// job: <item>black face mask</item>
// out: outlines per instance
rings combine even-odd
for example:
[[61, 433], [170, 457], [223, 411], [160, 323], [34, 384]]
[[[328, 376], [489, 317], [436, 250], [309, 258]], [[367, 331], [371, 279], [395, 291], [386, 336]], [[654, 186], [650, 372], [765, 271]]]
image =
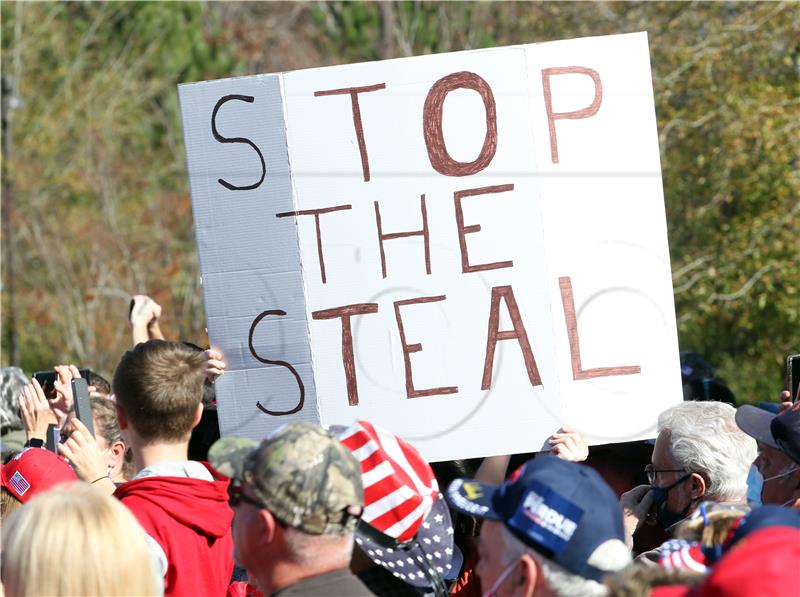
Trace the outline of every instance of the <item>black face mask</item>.
[[662, 528], [667, 529], [681, 521], [686, 517], [694, 499], [679, 513], [672, 512], [666, 509], [666, 502], [669, 492], [675, 487], [690, 477], [692, 473], [688, 473], [669, 486], [665, 487], [650, 486], [653, 493], [654, 503], [656, 507], [656, 521]]

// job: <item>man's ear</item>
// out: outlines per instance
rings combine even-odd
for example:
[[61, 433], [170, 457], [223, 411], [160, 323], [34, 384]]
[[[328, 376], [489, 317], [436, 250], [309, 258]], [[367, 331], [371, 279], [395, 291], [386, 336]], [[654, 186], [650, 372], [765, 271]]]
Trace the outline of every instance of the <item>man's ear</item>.
[[261, 540], [264, 544], [270, 544], [275, 542], [277, 534], [281, 530], [278, 522], [270, 511], [266, 509], [261, 509], [258, 513], [257, 519], [262, 531], [259, 535]]
[[204, 407], [202, 403], [202, 402], [198, 404], [194, 417], [192, 424], [192, 429], [194, 429], [199, 423], [202, 417], [202, 415]]
[[125, 444], [121, 441], [116, 441], [111, 444], [109, 449], [113, 455], [115, 463], [123, 461], [126, 449]]
[[699, 499], [706, 494], [707, 485], [703, 476], [697, 473], [692, 473], [690, 478], [691, 482], [690, 493], [692, 499], [695, 500]]
[[543, 580], [539, 573], [537, 560], [530, 554], [526, 553], [521, 556], [519, 563], [520, 570], [517, 583], [515, 582], [513, 594], [528, 597], [532, 597], [533, 595], [546, 594], [544, 587], [539, 586]]

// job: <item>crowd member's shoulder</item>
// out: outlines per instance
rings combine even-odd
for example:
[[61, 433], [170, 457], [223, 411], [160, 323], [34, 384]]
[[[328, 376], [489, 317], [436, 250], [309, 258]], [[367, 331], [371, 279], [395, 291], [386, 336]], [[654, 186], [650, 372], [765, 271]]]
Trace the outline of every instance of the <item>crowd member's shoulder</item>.
[[357, 597], [372, 597], [377, 594], [369, 590], [359, 578], [348, 569], [340, 569], [331, 572], [303, 579], [273, 593], [271, 597], [336, 597], [340, 596]]

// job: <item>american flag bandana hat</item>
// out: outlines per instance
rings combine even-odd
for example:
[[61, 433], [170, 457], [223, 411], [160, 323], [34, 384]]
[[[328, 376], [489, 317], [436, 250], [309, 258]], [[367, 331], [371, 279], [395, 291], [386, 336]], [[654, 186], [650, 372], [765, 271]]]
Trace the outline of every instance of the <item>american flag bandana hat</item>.
[[355, 536], [357, 547], [374, 562], [408, 585], [438, 595], [447, 595], [445, 580], [456, 579], [464, 559], [454, 542], [454, 531], [449, 511], [431, 468], [413, 446], [391, 433], [364, 421], [359, 421], [351, 427], [331, 426], [330, 430], [352, 451], [361, 464], [366, 506]]
[[357, 421], [354, 425], [339, 434], [340, 441], [353, 452], [361, 464], [365, 503], [362, 520], [380, 532], [402, 543], [414, 538], [440, 494], [437, 481], [430, 466], [413, 446], [393, 434], [365, 421]]

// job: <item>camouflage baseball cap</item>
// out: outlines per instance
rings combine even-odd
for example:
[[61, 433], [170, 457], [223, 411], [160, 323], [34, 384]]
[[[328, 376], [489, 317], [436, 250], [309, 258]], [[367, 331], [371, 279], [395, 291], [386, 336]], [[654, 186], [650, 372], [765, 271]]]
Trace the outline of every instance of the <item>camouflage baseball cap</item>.
[[220, 439], [209, 449], [208, 460], [218, 472], [236, 481], [247, 483], [266, 508], [283, 523], [311, 534], [340, 535], [353, 532], [363, 507], [363, 490], [360, 465], [351, 452], [321, 426], [303, 422], [295, 422], [286, 425], [259, 444], [249, 439], [230, 437]]

